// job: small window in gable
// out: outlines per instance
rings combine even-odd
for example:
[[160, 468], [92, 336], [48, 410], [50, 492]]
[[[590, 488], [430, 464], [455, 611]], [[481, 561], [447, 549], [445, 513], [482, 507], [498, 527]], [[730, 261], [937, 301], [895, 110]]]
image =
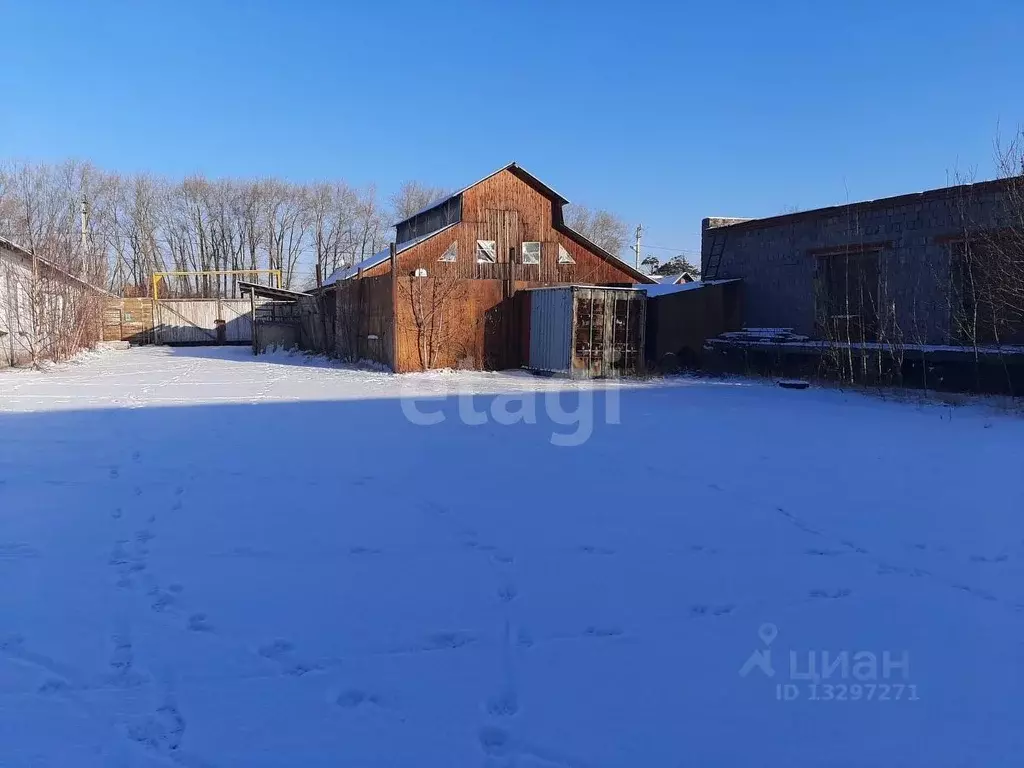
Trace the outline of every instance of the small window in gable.
[[522, 264], [532, 264], [536, 265], [541, 263], [541, 243], [534, 241], [527, 241], [522, 243]]
[[451, 243], [448, 247], [442, 254], [438, 261], [445, 262], [456, 262], [458, 254], [458, 242], [456, 241]]
[[477, 240], [477, 249], [476, 254], [478, 263], [496, 263], [496, 242], [491, 240]]
[[574, 264], [575, 262], [569, 252], [565, 249], [563, 245], [559, 244], [558, 249], [558, 264]]

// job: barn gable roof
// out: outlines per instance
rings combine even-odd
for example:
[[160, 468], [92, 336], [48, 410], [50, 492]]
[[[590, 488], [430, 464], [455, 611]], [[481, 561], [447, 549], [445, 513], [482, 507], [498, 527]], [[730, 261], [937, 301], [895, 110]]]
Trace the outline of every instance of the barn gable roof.
[[484, 177], [441, 199], [433, 202], [424, 208], [408, 216], [404, 219], [396, 223], [396, 227], [432, 210], [439, 208], [468, 190], [506, 170], [511, 172], [546, 196], [563, 204], [567, 204], [569, 201], [514, 161], [497, 169]]
[[[513, 162], [501, 167], [484, 177], [396, 223], [396, 231], [401, 231], [402, 225], [447, 205], [470, 189], [507, 170], [557, 204], [553, 227], [581, 246], [618, 268], [640, 283], [649, 284], [654, 282], [651, 278], [602, 248], [564, 223], [561, 214], [561, 206], [570, 203], [567, 199], [517, 163]], [[388, 248], [352, 266], [335, 270], [323, 284], [327, 285], [357, 276], [361, 270], [366, 270], [384, 263], [389, 257]], [[397, 244], [396, 251], [400, 253], [448, 229], [461, 221], [461, 208], [458, 221], [448, 221], [435, 229], [420, 234], [416, 237]], [[438, 217], [439, 221], [444, 221], [444, 217]]]

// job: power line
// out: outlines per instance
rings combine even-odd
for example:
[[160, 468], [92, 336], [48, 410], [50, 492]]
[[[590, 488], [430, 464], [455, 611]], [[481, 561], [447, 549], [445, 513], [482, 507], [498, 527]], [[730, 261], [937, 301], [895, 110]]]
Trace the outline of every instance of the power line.
[[696, 255], [700, 252], [687, 248], [653, 245], [645, 245], [644, 249], [657, 249], [673, 251], [694, 255]]

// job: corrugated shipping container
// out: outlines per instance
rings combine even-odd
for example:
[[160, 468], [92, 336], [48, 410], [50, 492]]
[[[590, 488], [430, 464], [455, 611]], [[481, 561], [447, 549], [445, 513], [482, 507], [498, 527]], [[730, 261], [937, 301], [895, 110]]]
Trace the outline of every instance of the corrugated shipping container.
[[558, 286], [529, 290], [528, 368], [578, 378], [627, 376], [643, 374], [644, 369], [643, 341], [644, 337], [646, 294], [633, 289], [583, 286]]
[[529, 367], [535, 370], [568, 373], [571, 365], [572, 310], [572, 287], [566, 286], [530, 291]]

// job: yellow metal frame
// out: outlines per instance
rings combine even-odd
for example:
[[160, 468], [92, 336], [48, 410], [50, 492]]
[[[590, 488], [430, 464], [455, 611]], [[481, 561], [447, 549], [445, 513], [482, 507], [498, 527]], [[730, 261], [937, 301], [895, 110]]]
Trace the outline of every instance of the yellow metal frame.
[[154, 301], [158, 301], [158, 287], [161, 279], [168, 276], [216, 275], [233, 275], [237, 274], [250, 275], [268, 274], [274, 276], [277, 288], [281, 288], [282, 276], [282, 270], [278, 269], [250, 269], [246, 270], [217, 270], [195, 271], [161, 271], [152, 273], [152, 284], [153, 292], [152, 297]]

